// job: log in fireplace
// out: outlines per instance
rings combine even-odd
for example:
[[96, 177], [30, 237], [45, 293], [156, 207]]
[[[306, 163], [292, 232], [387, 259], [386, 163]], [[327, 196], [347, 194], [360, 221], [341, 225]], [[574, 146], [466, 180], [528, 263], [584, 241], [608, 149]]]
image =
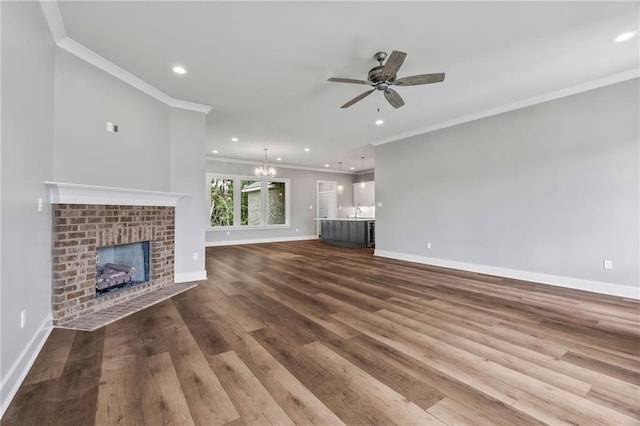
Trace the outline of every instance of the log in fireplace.
[[124, 244], [96, 248], [96, 298], [113, 292], [148, 282], [150, 266], [149, 259], [150, 245], [148, 240], [134, 243]]

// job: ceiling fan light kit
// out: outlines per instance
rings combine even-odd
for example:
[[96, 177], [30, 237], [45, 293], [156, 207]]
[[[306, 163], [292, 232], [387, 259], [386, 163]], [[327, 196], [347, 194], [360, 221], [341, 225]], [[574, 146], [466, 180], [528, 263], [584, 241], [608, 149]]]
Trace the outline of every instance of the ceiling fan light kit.
[[[342, 105], [341, 108], [347, 108], [365, 98], [375, 91], [378, 90], [383, 92], [386, 100], [395, 108], [401, 107], [405, 104], [401, 96], [390, 86], [410, 86], [436, 83], [444, 81], [445, 73], [422, 74], [396, 79], [398, 71], [402, 65], [407, 55], [405, 52], [397, 51], [394, 50], [389, 56], [384, 52], [379, 52], [374, 55], [375, 60], [379, 61], [379, 65], [371, 69], [368, 74], [367, 80], [360, 80], [348, 78], [332, 77], [327, 81], [354, 84], [364, 84], [373, 86], [373, 88], [361, 94]], [[386, 58], [386, 64], [382, 64]]]

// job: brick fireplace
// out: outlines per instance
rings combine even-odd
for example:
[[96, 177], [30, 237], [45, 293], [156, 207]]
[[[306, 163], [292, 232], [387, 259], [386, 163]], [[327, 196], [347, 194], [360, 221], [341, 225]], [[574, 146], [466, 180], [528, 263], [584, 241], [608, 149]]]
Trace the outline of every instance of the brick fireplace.
[[[60, 325], [115, 304], [161, 288], [174, 282], [175, 216], [175, 203], [182, 195], [145, 191], [138, 191], [81, 185], [49, 183], [52, 189], [53, 214], [52, 283], [52, 307], [53, 325]], [[96, 298], [96, 248], [143, 241], [149, 241], [150, 247], [149, 281], [141, 284]]]

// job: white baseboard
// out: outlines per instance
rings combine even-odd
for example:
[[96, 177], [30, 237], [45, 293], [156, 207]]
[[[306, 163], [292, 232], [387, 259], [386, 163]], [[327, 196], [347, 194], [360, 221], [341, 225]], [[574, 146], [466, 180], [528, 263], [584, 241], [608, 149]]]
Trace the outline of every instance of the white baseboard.
[[281, 237], [267, 238], [253, 239], [239, 240], [217, 241], [210, 242], [206, 242], [207, 247], [221, 246], [234, 245], [253, 244], [266, 243], [281, 242], [296, 241], [311, 240], [318, 239], [318, 235], [312, 235], [308, 236]]
[[206, 269], [201, 271], [197, 271], [180, 273], [174, 273], [174, 282], [177, 283], [207, 280], [207, 273]]
[[45, 319], [39, 328], [12, 367], [6, 377], [3, 378], [0, 384], [0, 418], [2, 417], [18, 390], [43, 347], [52, 329], [52, 316], [50, 313]]
[[430, 265], [461, 270], [533, 282], [561, 287], [569, 288], [610, 295], [628, 298], [640, 299], [640, 287], [629, 286], [603, 282], [586, 280], [568, 277], [503, 268], [455, 261], [407, 254], [402, 253], [375, 249], [374, 256], [383, 257]]

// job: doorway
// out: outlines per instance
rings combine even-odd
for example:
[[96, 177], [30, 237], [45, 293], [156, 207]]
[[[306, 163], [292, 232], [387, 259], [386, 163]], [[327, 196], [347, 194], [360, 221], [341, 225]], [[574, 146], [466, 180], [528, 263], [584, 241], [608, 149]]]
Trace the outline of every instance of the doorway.
[[[323, 218], [334, 219], [337, 215], [337, 206], [336, 181], [317, 181], [317, 219]], [[320, 235], [321, 223], [317, 220], [317, 234]]]

